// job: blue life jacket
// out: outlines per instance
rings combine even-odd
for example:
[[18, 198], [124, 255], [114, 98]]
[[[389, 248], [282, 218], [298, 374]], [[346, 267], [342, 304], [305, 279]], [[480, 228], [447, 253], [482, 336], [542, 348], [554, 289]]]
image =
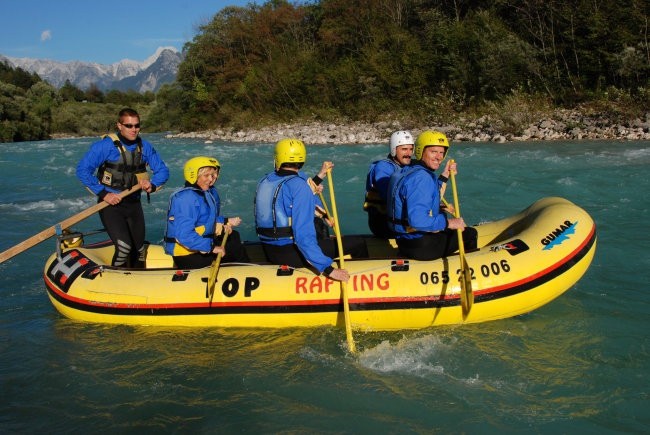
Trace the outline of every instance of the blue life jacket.
[[444, 213], [440, 213], [440, 195], [441, 181], [432, 170], [420, 164], [416, 164], [392, 175], [389, 183], [388, 218], [389, 228], [395, 233], [397, 238], [418, 238], [427, 232], [436, 232], [444, 230], [447, 226], [447, 219]]
[[408, 166], [399, 171], [394, 172], [389, 181], [387, 206], [388, 226], [390, 230], [398, 234], [408, 234], [408, 217], [405, 198], [400, 195], [399, 191], [406, 181], [407, 175], [413, 171], [416, 166]]
[[270, 240], [292, 239], [293, 235], [291, 225], [291, 219], [277, 202], [278, 196], [284, 184], [291, 179], [299, 175], [282, 176], [278, 176], [274, 173], [270, 173], [258, 183], [254, 204], [254, 212], [257, 234], [261, 241]]
[[[170, 196], [166, 229], [164, 238], [165, 244], [165, 252], [170, 255], [177, 256], [183, 256], [198, 252], [207, 252], [212, 251], [219, 208], [218, 200], [213, 195], [212, 190], [204, 191], [194, 186], [179, 189]], [[179, 222], [179, 214], [185, 216], [194, 215], [192, 221]]]

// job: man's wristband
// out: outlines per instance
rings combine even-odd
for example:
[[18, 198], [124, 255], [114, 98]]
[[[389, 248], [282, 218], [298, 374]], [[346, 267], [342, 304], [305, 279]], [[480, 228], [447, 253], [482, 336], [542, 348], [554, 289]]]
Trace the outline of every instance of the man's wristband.
[[445, 177], [445, 176], [441, 174], [438, 178], [442, 183], [446, 183], [448, 181], [448, 177]]
[[330, 265], [325, 268], [322, 273], [327, 277], [331, 276], [330, 275], [334, 270], [333, 266]]

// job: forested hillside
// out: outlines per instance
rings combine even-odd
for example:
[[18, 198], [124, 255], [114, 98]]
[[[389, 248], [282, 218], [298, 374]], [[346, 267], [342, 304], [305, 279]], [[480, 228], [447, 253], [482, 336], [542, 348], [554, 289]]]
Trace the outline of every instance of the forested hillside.
[[386, 116], [411, 116], [420, 119], [450, 116], [450, 112], [479, 109], [486, 104], [499, 104], [512, 97], [528, 102], [533, 95], [535, 104], [571, 105], [608, 98], [642, 110], [648, 106], [650, 62], [649, 27], [650, 3], [646, 0], [579, 0], [570, 2], [555, 0], [324, 0], [297, 4], [279, 0], [243, 8], [230, 7], [217, 14], [186, 47], [176, 84], [158, 94], [159, 116], [188, 130], [230, 123], [249, 124], [262, 120], [327, 119], [335, 116], [371, 120]]
[[497, 113], [513, 133], [541, 112], [560, 107], [589, 107], [614, 118], [632, 118], [650, 111], [650, 2], [646, 0], [326, 0], [297, 3], [273, 0], [260, 4], [222, 9], [186, 44], [176, 83], [163, 86], [155, 95], [100, 91], [95, 85], [83, 91], [69, 84], [58, 90], [22, 70], [0, 65], [0, 141], [34, 140], [61, 133], [80, 135], [105, 133], [121, 105], [136, 106], [144, 116], [145, 132], [199, 130], [220, 127], [247, 128], [280, 122], [408, 120], [412, 123], [433, 124]]

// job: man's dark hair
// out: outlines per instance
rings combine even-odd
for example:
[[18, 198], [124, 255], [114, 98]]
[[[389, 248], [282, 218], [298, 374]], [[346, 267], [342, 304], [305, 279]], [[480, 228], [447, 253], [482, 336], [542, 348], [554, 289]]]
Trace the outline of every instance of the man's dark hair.
[[137, 111], [131, 108], [124, 108], [119, 112], [118, 116], [118, 120], [120, 120], [124, 117], [136, 117], [140, 120], [140, 117]]

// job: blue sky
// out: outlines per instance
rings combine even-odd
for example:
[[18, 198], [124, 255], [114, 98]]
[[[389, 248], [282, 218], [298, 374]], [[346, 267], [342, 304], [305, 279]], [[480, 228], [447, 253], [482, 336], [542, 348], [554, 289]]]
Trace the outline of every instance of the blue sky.
[[245, 6], [251, 3], [263, 4], [263, 1], [243, 0], [138, 0], [127, 2], [100, 0], [0, 0], [0, 54], [10, 57], [21, 57], [57, 60], [66, 62], [76, 60], [109, 64], [125, 59], [143, 61], [154, 53], [158, 47], [173, 46], [180, 50], [185, 42], [190, 41], [197, 34], [199, 25], [209, 22], [216, 13], [228, 6]]

